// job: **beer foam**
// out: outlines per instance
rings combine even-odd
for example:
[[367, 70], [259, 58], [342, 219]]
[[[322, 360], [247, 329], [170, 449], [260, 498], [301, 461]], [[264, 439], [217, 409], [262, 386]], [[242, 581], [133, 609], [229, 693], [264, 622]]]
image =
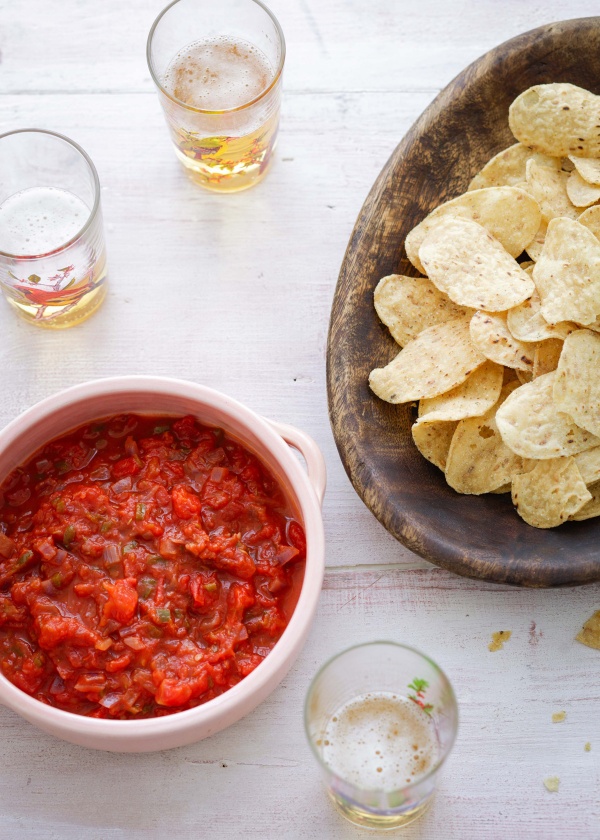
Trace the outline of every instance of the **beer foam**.
[[325, 729], [321, 744], [323, 760], [336, 775], [362, 789], [398, 790], [424, 776], [434, 765], [439, 753], [437, 737], [432, 719], [410, 699], [390, 692], [371, 692], [354, 698], [339, 708], [330, 719]]
[[227, 110], [241, 106], [255, 99], [269, 86], [274, 77], [274, 71], [266, 55], [257, 47], [245, 41], [224, 37], [191, 43], [176, 55], [164, 74], [163, 85], [170, 94], [185, 104], [205, 110]]
[[0, 206], [0, 250], [18, 256], [33, 256], [49, 253], [65, 244], [78, 233], [85, 224], [91, 212], [83, 201], [73, 194], [65, 190], [49, 187], [36, 187], [20, 191], [7, 198]]

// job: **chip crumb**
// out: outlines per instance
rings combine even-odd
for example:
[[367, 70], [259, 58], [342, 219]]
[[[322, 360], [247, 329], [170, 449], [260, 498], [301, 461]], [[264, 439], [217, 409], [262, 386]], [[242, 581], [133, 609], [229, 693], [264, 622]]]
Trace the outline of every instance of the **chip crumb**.
[[504, 643], [509, 640], [512, 634], [512, 631], [504, 630], [492, 633], [492, 640], [488, 646], [488, 651], [494, 652], [503, 649]]
[[584, 749], [586, 752], [590, 752], [591, 750], [591, 744], [590, 742], [586, 742]]
[[543, 780], [544, 785], [549, 792], [558, 792], [559, 788], [560, 781], [559, 777], [555, 776], [550, 776]]
[[600, 610], [598, 610], [585, 622], [581, 631], [576, 635], [576, 640], [587, 646], [597, 649], [600, 649]]
[[560, 712], [553, 713], [552, 716], [552, 722], [554, 723], [558, 723], [564, 721], [566, 717], [566, 711], [558, 711]]

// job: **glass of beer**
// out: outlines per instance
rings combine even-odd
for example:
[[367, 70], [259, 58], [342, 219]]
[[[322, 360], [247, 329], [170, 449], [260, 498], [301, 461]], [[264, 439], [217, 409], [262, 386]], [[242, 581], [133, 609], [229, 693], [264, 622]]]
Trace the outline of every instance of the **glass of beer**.
[[0, 286], [8, 302], [21, 317], [38, 326], [59, 329], [74, 325], [86, 319], [98, 308], [106, 294], [106, 256], [100, 204], [100, 187], [97, 172], [90, 158], [77, 144], [60, 134], [28, 128], [0, 135]]
[[278, 132], [285, 45], [283, 33], [274, 15], [258, 0], [175, 0], [158, 17], [151, 28], [147, 46], [148, 65], [158, 91], [177, 157], [196, 183], [216, 192], [232, 192], [250, 188], [265, 176], [272, 158]]
[[429, 806], [435, 790], [437, 775], [454, 742], [458, 725], [458, 710], [453, 690], [447, 678], [434, 662], [414, 649], [391, 642], [375, 642], [350, 648], [329, 660], [315, 676], [305, 702], [305, 727], [308, 741], [319, 764], [329, 795], [342, 815], [355, 824], [380, 830], [404, 827], [421, 816]]

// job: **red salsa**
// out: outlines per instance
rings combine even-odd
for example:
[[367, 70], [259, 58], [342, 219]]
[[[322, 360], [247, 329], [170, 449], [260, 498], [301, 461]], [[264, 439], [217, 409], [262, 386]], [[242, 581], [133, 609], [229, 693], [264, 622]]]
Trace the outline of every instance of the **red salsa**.
[[6, 678], [39, 701], [68, 711], [95, 717], [125, 719], [158, 716], [194, 707], [223, 693], [250, 673], [266, 657], [284, 631], [297, 600], [303, 576], [306, 547], [304, 532], [276, 480], [256, 457], [220, 429], [203, 426], [191, 417], [176, 418], [121, 415], [87, 425], [51, 442], [10, 475], [0, 487], [0, 666]]

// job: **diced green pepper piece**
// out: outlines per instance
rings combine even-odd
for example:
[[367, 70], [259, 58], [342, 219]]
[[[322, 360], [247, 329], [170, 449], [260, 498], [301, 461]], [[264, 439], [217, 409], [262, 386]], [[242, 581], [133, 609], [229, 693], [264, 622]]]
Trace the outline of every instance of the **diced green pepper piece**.
[[143, 599], [147, 599], [153, 592], [157, 584], [157, 580], [147, 577], [143, 577], [139, 582], [138, 587], [138, 591], [139, 597]]
[[157, 614], [157, 618], [160, 623], [167, 623], [171, 621], [171, 613], [170, 609], [157, 609], [156, 614]]
[[146, 505], [143, 503], [138, 503], [136, 506], [135, 517], [136, 521], [141, 521], [144, 519], [146, 512]]
[[63, 578], [62, 573], [58, 572], [52, 575], [50, 579], [52, 584], [56, 589], [61, 589], [63, 582]]
[[20, 556], [17, 561], [17, 566], [21, 566], [25, 564], [30, 561], [33, 557], [33, 552], [30, 550], [25, 550]]
[[146, 562], [151, 565], [157, 565], [164, 566], [168, 565], [168, 561], [160, 555], [153, 555], [147, 558]]
[[63, 543], [66, 549], [69, 549], [76, 535], [75, 529], [73, 525], [68, 525], [65, 529], [63, 537]]

